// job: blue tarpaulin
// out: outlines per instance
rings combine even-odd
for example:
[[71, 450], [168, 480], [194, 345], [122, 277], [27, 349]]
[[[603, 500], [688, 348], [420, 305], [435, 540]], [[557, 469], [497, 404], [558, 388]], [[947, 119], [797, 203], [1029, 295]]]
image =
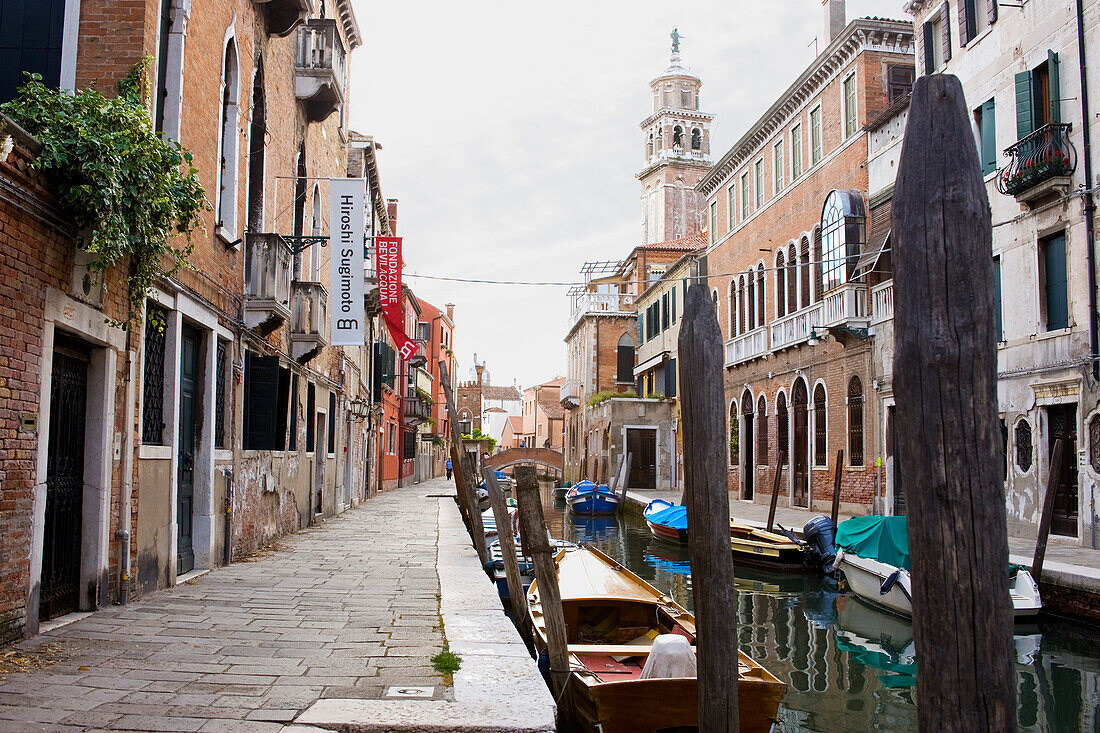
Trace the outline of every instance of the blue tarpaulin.
[[675, 505], [671, 505], [666, 508], [655, 511], [646, 513], [646, 517], [649, 521], [659, 525], [679, 530], [687, 530], [687, 510], [685, 506]]

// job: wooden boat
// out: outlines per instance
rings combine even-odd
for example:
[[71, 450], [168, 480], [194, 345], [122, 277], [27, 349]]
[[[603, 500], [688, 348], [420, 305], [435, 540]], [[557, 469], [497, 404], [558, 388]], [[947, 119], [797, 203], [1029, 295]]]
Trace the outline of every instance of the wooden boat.
[[644, 518], [652, 534], [658, 538], [681, 543], [687, 543], [687, 508], [658, 498], [651, 501], [643, 511]]
[[590, 481], [582, 481], [570, 488], [566, 495], [566, 500], [571, 511], [578, 514], [590, 515], [607, 514], [613, 514], [617, 512], [621, 498], [605, 485], [597, 485]]
[[793, 538], [730, 519], [731, 548], [736, 563], [747, 564], [784, 572], [800, 572], [812, 567], [805, 543]]
[[[836, 544], [840, 548], [836, 562], [853, 593], [865, 602], [907, 618], [912, 617], [912, 587], [909, 566], [909, 554], [906, 517], [867, 516], [850, 518], [838, 526]], [[1042, 610], [1042, 604], [1038, 587], [1027, 568], [1020, 566], [1010, 566], [1010, 599], [1012, 604], [1014, 619], [1018, 621], [1032, 618]]]
[[[577, 725], [583, 729], [605, 733], [653, 733], [657, 731], [687, 729], [698, 725], [698, 694], [696, 677], [642, 678], [643, 669], [654, 646], [652, 639], [668, 640], [667, 635], [678, 635], [695, 644], [695, 618], [684, 608], [603, 553], [589, 546], [560, 551], [555, 556], [572, 666], [565, 693], [571, 696]], [[739, 714], [742, 733], [767, 733], [776, 719], [778, 706], [787, 687], [745, 653], [739, 653]], [[537, 580], [528, 591], [529, 610], [537, 649], [546, 650], [546, 628]]]
[[[499, 537], [488, 545], [490, 560], [486, 563], [486, 567], [491, 573], [501, 599], [506, 603], [510, 600], [510, 594], [507, 583], [503, 557]], [[513, 538], [518, 568], [523, 589], [527, 590], [534, 578], [533, 561], [523, 554], [520, 537]], [[550, 546], [554, 552], [566, 547], [577, 548], [577, 544], [561, 539], [549, 538]]]

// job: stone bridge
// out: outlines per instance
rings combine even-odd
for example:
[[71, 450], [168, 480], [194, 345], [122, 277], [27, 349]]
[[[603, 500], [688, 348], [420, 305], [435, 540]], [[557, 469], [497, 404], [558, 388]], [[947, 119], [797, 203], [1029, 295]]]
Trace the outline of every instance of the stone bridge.
[[530, 464], [541, 465], [562, 475], [564, 458], [561, 452], [545, 448], [510, 448], [497, 453], [484, 461], [484, 465], [496, 470], [516, 464]]

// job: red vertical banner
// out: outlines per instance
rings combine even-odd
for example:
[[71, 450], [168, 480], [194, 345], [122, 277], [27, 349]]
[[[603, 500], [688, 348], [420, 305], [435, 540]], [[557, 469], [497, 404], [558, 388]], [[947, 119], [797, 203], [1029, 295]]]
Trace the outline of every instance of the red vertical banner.
[[375, 257], [378, 287], [383, 319], [403, 361], [406, 361], [416, 354], [419, 346], [404, 333], [402, 304], [402, 237], [375, 237]]

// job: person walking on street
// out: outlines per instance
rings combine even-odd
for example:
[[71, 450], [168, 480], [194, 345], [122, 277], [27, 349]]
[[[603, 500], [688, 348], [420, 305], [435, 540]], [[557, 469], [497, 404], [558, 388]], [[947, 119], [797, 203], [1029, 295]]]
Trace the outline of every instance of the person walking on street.
[[451, 459], [447, 459], [445, 463], [446, 475], [447, 479], [451, 479], [452, 475], [452, 463]]

